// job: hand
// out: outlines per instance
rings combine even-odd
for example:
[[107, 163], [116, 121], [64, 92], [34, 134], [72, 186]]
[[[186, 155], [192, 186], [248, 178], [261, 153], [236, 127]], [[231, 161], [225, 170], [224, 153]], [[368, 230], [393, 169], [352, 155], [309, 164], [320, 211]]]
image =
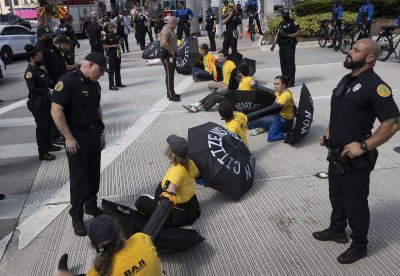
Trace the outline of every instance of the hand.
[[76, 45], [78, 49], [80, 48], [80, 44], [77, 40], [77, 44]]
[[102, 151], [106, 146], [106, 144], [105, 135], [101, 135], [100, 137], [100, 141], [101, 149]]
[[273, 51], [274, 51], [275, 45], [275, 44], [271, 46], [270, 50]]
[[347, 156], [351, 158], [352, 159], [365, 153], [365, 151], [360, 147], [360, 143], [356, 142], [352, 142], [344, 147], [344, 148], [341, 155], [342, 157]]
[[76, 154], [78, 150], [79, 146], [78, 142], [77, 142], [73, 136], [71, 136], [71, 138], [66, 139], [65, 144], [66, 150], [71, 153], [74, 154]]
[[322, 146], [326, 146], [324, 141], [324, 137], [327, 141], [330, 139], [329, 130], [327, 129], [324, 134], [325, 135], [321, 136], [320, 141], [320, 145]]

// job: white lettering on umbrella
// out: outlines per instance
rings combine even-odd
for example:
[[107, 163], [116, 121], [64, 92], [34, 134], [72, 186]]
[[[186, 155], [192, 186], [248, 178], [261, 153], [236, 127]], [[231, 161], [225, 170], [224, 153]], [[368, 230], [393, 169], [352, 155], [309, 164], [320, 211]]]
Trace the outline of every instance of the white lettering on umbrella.
[[301, 132], [301, 136], [302, 135], [309, 132], [310, 127], [312, 119], [312, 115], [310, 111], [305, 110], [305, 116], [307, 118], [303, 120], [303, 124]]
[[261, 107], [260, 104], [253, 104], [253, 102], [239, 102], [235, 104], [235, 109], [239, 111], [248, 110], [256, 110], [260, 108]]
[[237, 174], [241, 173], [240, 172], [240, 163], [237, 161], [236, 160], [234, 164], [233, 171]]

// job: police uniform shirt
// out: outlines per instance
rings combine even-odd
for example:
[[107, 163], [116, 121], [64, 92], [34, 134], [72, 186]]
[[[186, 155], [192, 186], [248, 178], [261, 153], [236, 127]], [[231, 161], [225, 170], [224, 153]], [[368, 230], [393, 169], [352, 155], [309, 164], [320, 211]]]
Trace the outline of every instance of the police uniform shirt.
[[89, 38], [90, 42], [97, 42], [101, 41], [101, 37], [102, 27], [96, 22], [89, 22], [87, 27], [87, 31]]
[[237, 26], [242, 25], [242, 22], [240, 18], [236, 12], [228, 21], [226, 24], [226, 36], [233, 36], [233, 33], [236, 29], [237, 31]]
[[[113, 33], [107, 33], [103, 41], [104, 45], [115, 45], [119, 44], [119, 38], [117, 34]], [[117, 53], [118, 49], [116, 48], [110, 48], [106, 49], [108, 56], [115, 57], [117, 57]]]
[[137, 29], [140, 30], [144, 30], [146, 27], [146, 23], [147, 19], [146, 17], [142, 15], [143, 16], [137, 16], [134, 18], [134, 22], [135, 24]]
[[72, 51], [63, 51], [65, 62], [66, 60], [67, 65], [73, 65], [75, 64], [74, 59], [75, 61], [74, 53], [73, 55]]
[[[330, 133], [330, 139], [335, 147], [342, 148], [346, 145], [352, 142], [361, 142], [371, 135], [371, 131], [376, 117], [380, 122], [399, 117], [399, 110], [393, 98], [391, 90], [371, 68], [357, 77], [352, 78], [350, 74], [345, 76], [333, 91], [331, 102], [331, 109], [329, 129]], [[339, 96], [341, 90], [343, 91], [341, 96]]]
[[101, 90], [98, 82], [93, 82], [86, 78], [79, 69], [78, 69], [73, 72], [63, 75], [56, 84], [51, 98], [52, 102], [56, 103], [64, 107], [64, 113], [68, 124], [70, 128], [82, 126], [84, 127], [99, 123], [100, 120], [98, 110], [100, 106]]
[[71, 46], [75, 46], [77, 43], [77, 41], [73, 27], [70, 25], [66, 24], [63, 26], [64, 30], [64, 31], [67, 36], [70, 40], [71, 44]]
[[53, 43], [51, 46], [47, 46], [42, 43], [38, 41], [35, 46], [35, 48], [41, 51], [43, 55], [42, 59], [51, 80], [54, 84], [57, 80], [57, 79], [67, 72], [66, 62], [63, 54], [60, 49], [58, 49]]
[[28, 89], [29, 91], [28, 98], [31, 98], [33, 96], [49, 96], [50, 94], [50, 80], [48, 75], [46, 71], [37, 67], [32, 66], [29, 64], [25, 72], [24, 78], [27, 84]]
[[176, 14], [175, 15], [178, 19], [178, 24], [184, 24], [188, 23], [188, 20], [193, 18], [193, 13], [189, 8], [185, 7], [184, 9], [180, 9], [176, 10]]
[[[280, 32], [283, 32], [289, 34], [293, 34], [300, 30], [300, 26], [297, 21], [292, 18], [288, 21], [284, 20], [279, 24]], [[290, 44], [292, 41], [295, 45], [297, 43], [297, 39], [295, 38], [285, 38], [279, 37], [279, 39], [278, 41], [279, 45], [284, 44]]]
[[215, 15], [211, 14], [207, 16], [207, 21], [206, 19], [207, 24], [206, 27], [206, 31], [212, 31], [214, 26], [214, 21], [215, 23], [216, 19]]

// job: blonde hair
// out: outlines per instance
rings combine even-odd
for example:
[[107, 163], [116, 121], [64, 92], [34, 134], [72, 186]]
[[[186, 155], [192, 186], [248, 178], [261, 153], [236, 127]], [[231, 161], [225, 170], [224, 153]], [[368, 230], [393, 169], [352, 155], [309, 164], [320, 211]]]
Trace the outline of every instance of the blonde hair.
[[174, 154], [169, 146], [168, 146], [165, 151], [165, 156], [170, 159], [170, 162], [175, 165], [181, 164], [187, 171], [189, 171], [189, 160], [188, 155], [180, 156]]

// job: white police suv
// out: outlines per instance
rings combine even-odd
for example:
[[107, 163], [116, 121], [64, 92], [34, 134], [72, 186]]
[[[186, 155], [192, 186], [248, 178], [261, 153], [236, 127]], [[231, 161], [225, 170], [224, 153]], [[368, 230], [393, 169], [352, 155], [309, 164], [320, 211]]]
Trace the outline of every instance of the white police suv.
[[36, 33], [31, 31], [23, 26], [13, 25], [0, 25], [0, 55], [3, 61], [7, 64], [11, 63], [15, 55], [25, 54], [24, 48], [27, 44], [31, 44], [35, 45], [37, 40]]

